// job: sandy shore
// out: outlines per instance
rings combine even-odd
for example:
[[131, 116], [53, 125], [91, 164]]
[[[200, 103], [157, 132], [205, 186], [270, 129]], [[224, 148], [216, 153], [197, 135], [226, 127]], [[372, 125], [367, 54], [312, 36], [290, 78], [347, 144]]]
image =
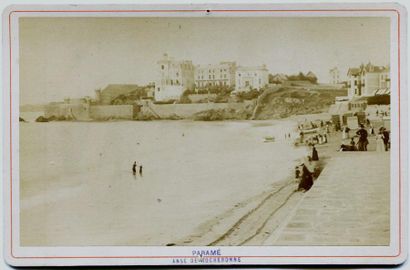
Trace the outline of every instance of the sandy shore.
[[[279, 245], [283, 242], [280, 242], [271, 240], [279, 238], [278, 234], [283, 230], [284, 223], [300, 205], [301, 201], [314, 189], [315, 185], [311, 189], [305, 193], [296, 191], [299, 182], [291, 176], [282, 182], [275, 185], [269, 190], [247, 201], [242, 202], [223, 214], [205, 222], [198, 228], [196, 233], [183, 238], [171, 244], [184, 245], [228, 245], [232, 246], [241, 245]], [[321, 170], [325, 169], [329, 162], [335, 167], [335, 163], [331, 161], [335, 158], [347, 162], [348, 157], [340, 157], [340, 152], [337, 151], [342, 142], [341, 132], [332, 132], [329, 134], [328, 143], [316, 146], [321, 160], [316, 164]], [[295, 120], [304, 121], [305, 119], [312, 120], [320, 119], [324, 120], [328, 119], [326, 113], [321, 115], [299, 116], [294, 117]], [[375, 154], [375, 140], [374, 136], [370, 136], [368, 149], [370, 154]], [[355, 155], [360, 155], [360, 153], [349, 153]], [[304, 244], [302, 240], [297, 244]]]

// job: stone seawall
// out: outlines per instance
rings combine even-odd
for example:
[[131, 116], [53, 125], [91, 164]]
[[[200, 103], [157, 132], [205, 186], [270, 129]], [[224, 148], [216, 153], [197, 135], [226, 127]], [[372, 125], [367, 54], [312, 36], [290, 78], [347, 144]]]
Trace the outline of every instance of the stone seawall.
[[90, 118], [94, 120], [103, 120], [112, 118], [115, 119], [133, 119], [133, 105], [108, 105], [106, 106], [102, 105], [100, 106], [90, 106]]
[[206, 103], [184, 104], [148, 104], [143, 106], [141, 110], [143, 113], [147, 113], [149, 114], [153, 112], [162, 118], [165, 118], [176, 115], [182, 118], [190, 118], [195, 114], [203, 111], [212, 110], [222, 110], [226, 109], [231, 110], [243, 110], [247, 107], [253, 105], [253, 101], [246, 101], [242, 103]]
[[52, 104], [45, 106], [44, 115], [47, 118], [54, 116], [55, 117], [63, 117], [67, 118], [68, 117], [75, 120], [89, 120], [89, 116], [90, 106], [87, 104]]

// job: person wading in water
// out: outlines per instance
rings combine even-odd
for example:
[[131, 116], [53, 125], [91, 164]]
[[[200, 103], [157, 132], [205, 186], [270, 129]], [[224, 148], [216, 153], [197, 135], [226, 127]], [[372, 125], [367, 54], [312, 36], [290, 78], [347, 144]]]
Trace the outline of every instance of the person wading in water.
[[133, 174], [135, 175], [136, 173], [136, 169], [137, 165], [136, 160], [133, 164], [132, 169]]

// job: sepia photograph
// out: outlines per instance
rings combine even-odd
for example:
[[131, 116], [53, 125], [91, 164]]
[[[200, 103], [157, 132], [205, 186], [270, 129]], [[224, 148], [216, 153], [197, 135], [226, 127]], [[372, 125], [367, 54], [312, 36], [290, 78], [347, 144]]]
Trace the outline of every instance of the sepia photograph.
[[191, 245], [389, 245], [390, 169], [390, 18], [353, 18], [20, 18], [20, 30], [20, 237], [22, 246], [150, 245], [156, 246]]
[[246, 5], [209, 7], [191, 6], [13, 6], [3, 13], [3, 37], [8, 46], [5, 50], [4, 95], [4, 183], [6, 255], [13, 265], [30, 266], [135, 264], [139, 265], [321, 263], [394, 263], [404, 259], [406, 227], [403, 219], [407, 152], [406, 131], [407, 94], [403, 90], [400, 61], [404, 56], [402, 10], [382, 6], [351, 6], [341, 6], [316, 4], [317, 10], [309, 6], [262, 5], [248, 10]]

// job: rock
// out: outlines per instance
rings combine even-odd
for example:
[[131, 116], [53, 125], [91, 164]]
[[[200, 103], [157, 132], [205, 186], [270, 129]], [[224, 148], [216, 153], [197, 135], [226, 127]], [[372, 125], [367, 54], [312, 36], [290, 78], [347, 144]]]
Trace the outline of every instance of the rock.
[[53, 115], [49, 117], [48, 120], [49, 121], [56, 121], [57, 119], [57, 117]]
[[40, 116], [34, 121], [39, 122], [49, 122], [49, 121], [46, 117], [42, 116]]
[[170, 120], [179, 120], [184, 119], [176, 114], [172, 114], [166, 117], [161, 119]]
[[19, 117], [19, 122], [26, 122], [25, 119], [24, 119], [21, 117]]

